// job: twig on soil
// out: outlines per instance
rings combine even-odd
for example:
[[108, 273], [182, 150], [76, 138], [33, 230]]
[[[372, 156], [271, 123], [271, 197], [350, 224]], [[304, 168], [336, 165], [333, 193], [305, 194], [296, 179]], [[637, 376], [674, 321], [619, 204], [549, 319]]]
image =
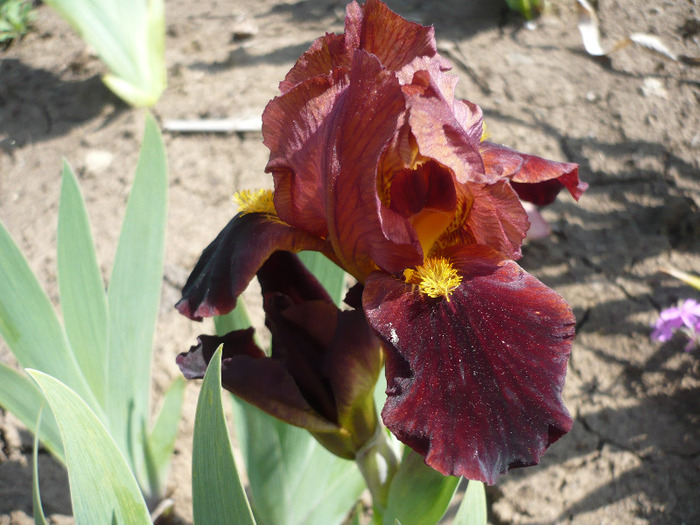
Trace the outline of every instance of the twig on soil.
[[166, 131], [180, 133], [236, 133], [257, 132], [261, 131], [262, 122], [260, 117], [250, 117], [246, 118], [216, 119], [180, 120], [165, 120], [162, 128]]

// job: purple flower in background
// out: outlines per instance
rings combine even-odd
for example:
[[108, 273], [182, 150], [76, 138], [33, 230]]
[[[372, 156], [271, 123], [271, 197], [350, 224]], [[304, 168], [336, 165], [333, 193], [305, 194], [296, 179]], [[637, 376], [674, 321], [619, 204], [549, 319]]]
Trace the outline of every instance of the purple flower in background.
[[690, 340], [685, 350], [690, 351], [695, 347], [700, 346], [700, 303], [692, 299], [687, 299], [677, 306], [662, 310], [654, 326], [654, 330], [651, 335], [652, 339], [661, 342], [669, 341], [676, 331], [681, 330], [688, 336]]

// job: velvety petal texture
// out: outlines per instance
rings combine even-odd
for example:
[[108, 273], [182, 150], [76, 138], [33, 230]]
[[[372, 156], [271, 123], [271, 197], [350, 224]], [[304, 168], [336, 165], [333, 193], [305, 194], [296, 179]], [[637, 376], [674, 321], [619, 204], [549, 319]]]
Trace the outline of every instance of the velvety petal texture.
[[318, 413], [307, 401], [292, 376], [280, 360], [269, 358], [253, 341], [253, 328], [247, 330], [232, 332], [222, 337], [212, 336], [200, 336], [197, 344], [186, 353], [181, 354], [175, 359], [178, 365], [188, 379], [203, 378], [206, 368], [202, 363], [208, 364], [217, 347], [223, 344], [222, 363], [222, 385], [228, 390], [261, 409], [280, 419], [316, 432], [338, 432], [338, 426]]
[[238, 396], [281, 420], [308, 429], [325, 446], [337, 455], [350, 459], [376, 431], [376, 413], [373, 398], [374, 387], [383, 364], [379, 343], [361, 311], [341, 311], [333, 304], [325, 290], [294, 254], [279, 250], [267, 260], [257, 274], [263, 292], [266, 323], [272, 335], [272, 353], [269, 357], [255, 344], [253, 329], [234, 331], [222, 337], [200, 336], [197, 345], [177, 357], [177, 363], [187, 378], [202, 378], [215, 349], [223, 343], [222, 366], [222, 385]]
[[[455, 98], [457, 77], [448, 73], [452, 65], [438, 53], [433, 29], [403, 19], [378, 0], [367, 0], [364, 6], [352, 1], [347, 7], [344, 34], [328, 34], [316, 40], [289, 72], [263, 113], [263, 142], [271, 150], [266, 170], [274, 179], [274, 192], [261, 207], [250, 205], [235, 217], [204, 252], [184, 288], [178, 310], [192, 319], [227, 313], [254, 276], [260, 281], [267, 325], [273, 337], [270, 356], [255, 345], [252, 331], [238, 331], [221, 338], [203, 338], [177, 361], [187, 378], [202, 377], [216, 345], [224, 343], [223, 382], [226, 388], [284, 421], [307, 428], [331, 452], [349, 459], [372, 439], [378, 424], [372, 393], [385, 356], [388, 400], [381, 414], [388, 428], [440, 472], [490, 482], [509, 469], [537, 463], [547, 447], [571, 428], [571, 420], [561, 398], [575, 320], [565, 300], [515, 264], [530, 224], [522, 200], [541, 206], [551, 203], [563, 187], [578, 201], [586, 188], [575, 164], [550, 161], [486, 141], [482, 110], [476, 104]], [[292, 252], [318, 250], [358, 280], [345, 301], [353, 309], [340, 311]]]
[[387, 402], [381, 415], [387, 427], [402, 441], [424, 456], [427, 464], [443, 473], [494, 483], [497, 477], [512, 468], [536, 464], [548, 446], [571, 429], [572, 421], [562, 401], [561, 396], [574, 329], [574, 317], [564, 299], [511, 262], [486, 249], [476, 247], [451, 250], [450, 259], [464, 279], [450, 296], [433, 299], [422, 294], [415, 287], [384, 273], [374, 273], [367, 279], [363, 297], [364, 308], [369, 322], [381, 338], [386, 354]]
[[238, 297], [245, 289], [263, 263], [277, 250], [296, 252], [304, 250], [322, 251], [326, 248], [323, 240], [291, 227], [264, 213], [238, 213], [227, 225], [204, 251], [182, 290], [182, 299], [175, 305], [180, 313], [194, 320], [225, 314], [234, 308]]

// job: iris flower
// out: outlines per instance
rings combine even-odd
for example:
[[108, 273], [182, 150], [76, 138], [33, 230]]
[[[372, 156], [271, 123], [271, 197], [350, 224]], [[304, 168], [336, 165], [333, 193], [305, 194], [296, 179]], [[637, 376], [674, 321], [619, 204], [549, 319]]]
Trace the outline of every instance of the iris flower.
[[[536, 464], [547, 447], [571, 429], [572, 420], [561, 398], [576, 319], [564, 299], [516, 265], [529, 224], [520, 199], [542, 206], [552, 202], [563, 187], [577, 200], [586, 188], [575, 164], [548, 161], [486, 141], [480, 107], [454, 97], [456, 78], [448, 73], [451, 64], [437, 53], [433, 29], [406, 21], [377, 0], [368, 0], [364, 5], [348, 4], [344, 35], [327, 34], [314, 42], [280, 83], [281, 94], [269, 103], [263, 115], [263, 137], [271, 155], [266, 170], [274, 178], [274, 191], [242, 192], [236, 196], [241, 210], [204, 252], [185, 286], [178, 310], [193, 319], [228, 313], [256, 273], [262, 284], [267, 320], [273, 335], [271, 357], [255, 348], [249, 332], [229, 334], [225, 342], [223, 384], [231, 390], [285, 421], [334, 436], [329, 449], [350, 458], [372, 432], [368, 392], [384, 360], [388, 399], [380, 414], [384, 424], [398, 439], [424, 456], [426, 463], [439, 472], [492, 483], [511, 468]], [[358, 280], [346, 301], [351, 310], [338, 311], [323, 294], [307, 292], [318, 285], [310, 274], [300, 278], [294, 251], [319, 251]], [[180, 355], [177, 361], [190, 377], [201, 377], [218, 338]]]

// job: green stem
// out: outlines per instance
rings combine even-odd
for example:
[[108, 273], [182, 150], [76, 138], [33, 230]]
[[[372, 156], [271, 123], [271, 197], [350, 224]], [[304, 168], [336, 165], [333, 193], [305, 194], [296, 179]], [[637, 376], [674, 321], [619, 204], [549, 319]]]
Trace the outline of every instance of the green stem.
[[375, 511], [381, 514], [386, 510], [391, 482], [399, 466], [399, 460], [393, 447], [389, 440], [388, 432], [384, 426], [379, 424], [372, 438], [356, 453], [355, 460], [371, 494]]

